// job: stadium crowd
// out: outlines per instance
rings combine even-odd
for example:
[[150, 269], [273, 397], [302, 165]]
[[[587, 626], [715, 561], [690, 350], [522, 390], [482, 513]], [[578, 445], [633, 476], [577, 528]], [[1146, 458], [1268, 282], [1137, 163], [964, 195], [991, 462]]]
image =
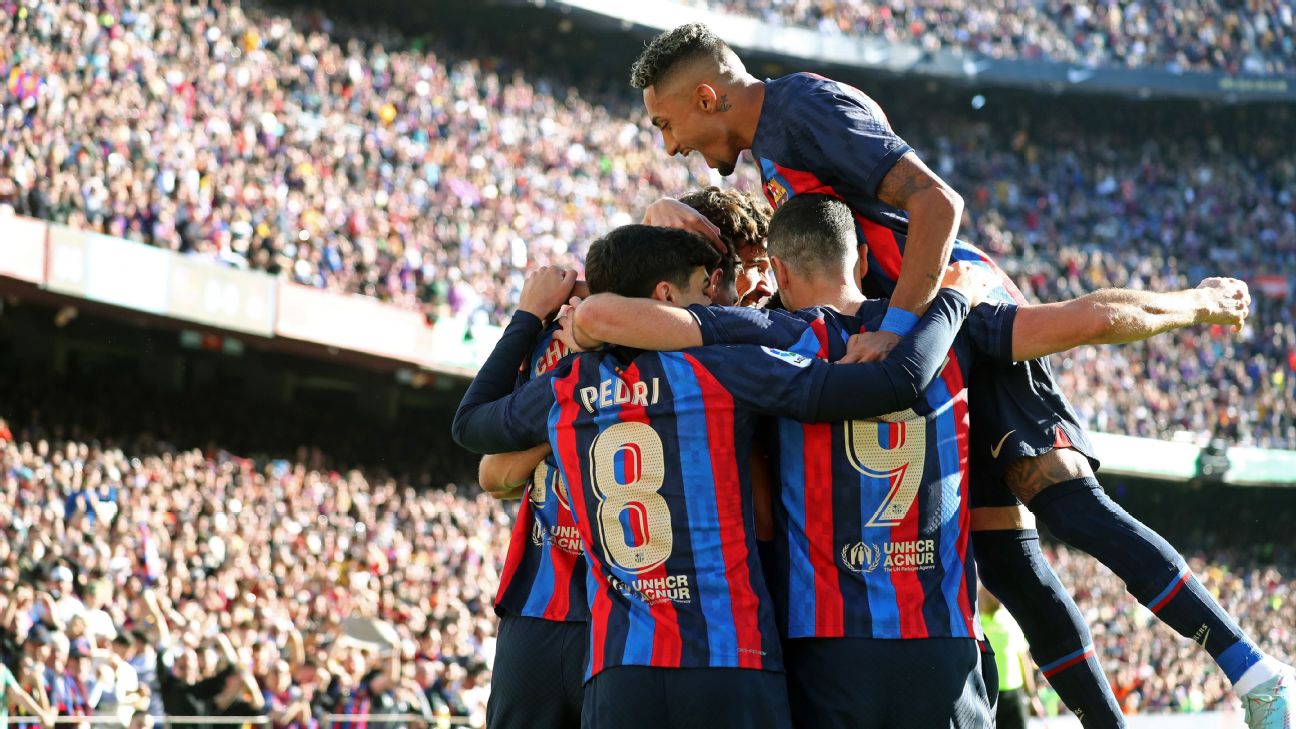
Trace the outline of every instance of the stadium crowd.
[[721, 0], [697, 3], [719, 11], [756, 17], [770, 23], [808, 27], [822, 33], [857, 35], [919, 45], [927, 51], [946, 49], [973, 53], [994, 58], [1054, 61], [1098, 66], [1151, 67], [1175, 71], [1220, 71], [1229, 73], [1290, 74], [1296, 71], [1296, 10], [1284, 0], [1258, 0], [1240, 3], [1217, 0], [1126, 2], [1107, 0], [999, 0], [989, 3], [966, 0], [943, 0], [856, 2], [837, 0]]
[[[687, 166], [662, 162], [658, 139], [627, 90], [606, 99], [490, 51], [470, 56], [432, 48], [385, 29], [338, 27], [323, 16], [228, 3], [158, 4], [137, 0], [107, 5], [24, 0], [0, 31], [0, 53], [8, 70], [0, 154], [0, 201], [24, 213], [284, 276], [303, 284], [373, 296], [439, 316], [498, 322], [505, 318], [527, 267], [578, 260], [584, 244], [659, 197], [699, 186], [708, 179], [699, 159]], [[1103, 284], [1161, 286], [1217, 273], [1286, 275], [1296, 264], [1296, 158], [1277, 136], [1256, 135], [1238, 155], [1231, 140], [1165, 132], [1153, 144], [1126, 127], [1103, 131], [1036, 110], [990, 124], [968, 114], [932, 114], [913, 100], [880, 98], [903, 135], [969, 200], [962, 234], [987, 249], [1040, 298], [1071, 295]], [[1118, 351], [1086, 350], [1067, 360], [1065, 382], [1081, 410], [1097, 429], [1166, 436], [1182, 430], [1261, 446], [1296, 447], [1292, 370], [1296, 362], [1290, 306], [1273, 300], [1257, 304], [1255, 322], [1239, 339], [1221, 331], [1193, 332]], [[1290, 20], [1268, 2], [1246, 6], [1275, 32]], [[1174, 17], [1233, 17], [1242, 12], [1195, 3]], [[1168, 4], [1138, 4], [1124, 10], [1166, 16]], [[734, 180], [748, 190], [757, 183], [750, 164]], [[1186, 384], [1204, 391], [1200, 397], [1180, 398]], [[769, 4], [768, 9], [810, 8], [804, 3]]]
[[[509, 533], [509, 513], [473, 488], [414, 489], [391, 479], [317, 470], [284, 460], [252, 461], [221, 451], [178, 450], [160, 443], [62, 440], [40, 427], [13, 427], [0, 420], [0, 655], [17, 685], [56, 715], [103, 715], [138, 724], [144, 715], [267, 716], [275, 728], [311, 729], [328, 714], [412, 713], [428, 717], [464, 716], [481, 726], [494, 651], [495, 620], [490, 605]], [[1126, 594], [1120, 581], [1091, 559], [1060, 546], [1049, 555], [1086, 614], [1115, 689], [1126, 711], [1207, 711], [1230, 704], [1229, 687], [1204, 653], [1160, 626]], [[1285, 661], [1295, 658], [1296, 584], [1283, 540], [1250, 539], [1251, 551], [1216, 542], [1214, 528], [1183, 535], [1196, 572], [1242, 625]], [[6, 685], [3, 710], [27, 715]]]
[[[1226, 677], [1200, 648], [1164, 627], [1126, 592], [1124, 584], [1094, 559], [1060, 545], [1048, 552], [1049, 559], [1065, 585], [1071, 589], [1093, 632], [1104, 669], [1124, 713], [1184, 713], [1226, 709], [1235, 701]], [[1296, 582], [1289, 571], [1240, 559], [1236, 552], [1212, 550], [1190, 555], [1189, 562], [1195, 573], [1246, 630], [1282, 660], [1290, 662], [1296, 634]], [[1036, 686], [1047, 686], [1042, 676], [1037, 676]]]
[[145, 715], [244, 716], [266, 713], [274, 727], [313, 728], [327, 714], [418, 714], [430, 721], [452, 715], [483, 721], [494, 641], [493, 593], [510, 521], [504, 510], [478, 492], [449, 487], [419, 491], [390, 479], [311, 470], [299, 462], [246, 460], [221, 452], [123, 448], [91, 441], [48, 439], [40, 429], [17, 435], [0, 419], [0, 655], [16, 679], [4, 686], [5, 710], [20, 708], [8, 686], [17, 685], [57, 716], [113, 715], [127, 722]]

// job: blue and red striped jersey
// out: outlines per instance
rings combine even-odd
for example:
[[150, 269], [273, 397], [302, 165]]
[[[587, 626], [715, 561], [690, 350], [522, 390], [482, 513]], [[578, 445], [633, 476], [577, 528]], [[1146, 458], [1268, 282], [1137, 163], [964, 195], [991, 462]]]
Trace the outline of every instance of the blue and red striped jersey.
[[[1011, 329], [1015, 307], [1002, 305], [976, 307], [954, 343], [945, 366], [914, 407], [877, 418], [827, 424], [808, 424], [780, 417], [778, 424], [778, 474], [774, 563], [769, 573], [780, 626], [786, 637], [861, 637], [891, 639], [977, 636], [975, 570], [969, 551], [967, 383], [974, 360], [1011, 361]], [[702, 325], [704, 343], [748, 342], [787, 348], [802, 355], [835, 361], [843, 355], [850, 335], [876, 329], [885, 313], [886, 300], [866, 301], [854, 316], [822, 307], [794, 313], [691, 306]]]
[[782, 663], [773, 605], [763, 578], [755, 545], [748, 458], [758, 413], [804, 416], [817, 400], [828, 366], [787, 352], [755, 347], [708, 347], [669, 353], [613, 351], [583, 354], [561, 363], [554, 372], [511, 395], [509, 427], [527, 437], [548, 435], [565, 478], [590, 568], [590, 676], [617, 664], [668, 667], [738, 667], [781, 671]]
[[[775, 210], [796, 194], [821, 193], [843, 200], [852, 209], [860, 242], [868, 244], [866, 290], [870, 295], [890, 297], [899, 275], [908, 227], [907, 212], [882, 202], [876, 195], [879, 185], [895, 163], [912, 148], [893, 131], [881, 107], [874, 100], [852, 86], [811, 73], [798, 73], [765, 81], [765, 96], [751, 151], [759, 166], [765, 195]], [[950, 260], [978, 262], [994, 270], [1003, 284], [993, 296], [1004, 303], [1026, 303], [1016, 286], [983, 251], [966, 241], [956, 240]]]
[[[495, 604], [497, 612], [558, 621], [587, 621], [589, 615], [585, 585], [587, 571], [579, 534], [571, 512], [566, 486], [559, 472], [556, 459], [551, 455], [537, 467], [520, 505], [511, 536]], [[556, 327], [550, 326], [538, 338], [533, 352], [519, 376], [519, 386], [552, 370], [569, 353], [561, 341], [554, 337]]]

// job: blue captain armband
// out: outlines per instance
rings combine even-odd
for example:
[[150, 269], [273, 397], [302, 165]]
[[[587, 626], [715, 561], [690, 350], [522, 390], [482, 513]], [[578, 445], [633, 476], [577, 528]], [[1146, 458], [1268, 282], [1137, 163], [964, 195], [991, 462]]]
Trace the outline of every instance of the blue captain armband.
[[889, 307], [878, 330], [893, 333], [903, 338], [910, 333], [919, 321], [919, 317], [915, 314], [906, 310], [894, 307]]

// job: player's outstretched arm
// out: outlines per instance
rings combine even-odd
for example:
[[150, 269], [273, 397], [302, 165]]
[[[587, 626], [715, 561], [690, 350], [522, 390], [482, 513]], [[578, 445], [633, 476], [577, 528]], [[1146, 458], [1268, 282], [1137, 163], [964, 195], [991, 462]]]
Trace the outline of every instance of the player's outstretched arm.
[[1138, 341], [1172, 330], [1202, 324], [1216, 324], [1240, 328], [1249, 314], [1250, 296], [1246, 283], [1233, 278], [1208, 278], [1195, 289], [1167, 292], [1154, 292], [1125, 289], [1104, 289], [1070, 301], [1051, 304], [1020, 307], [1015, 316], [1012, 339], [1013, 359], [1020, 361], [1033, 359], [1088, 344], [1120, 344]]
[[479, 482], [482, 488], [495, 499], [506, 500], [522, 498], [526, 485], [541, 462], [552, 452], [548, 442], [527, 450], [483, 456], [479, 466]]
[[809, 405], [807, 416], [800, 418], [809, 422], [833, 422], [874, 417], [911, 407], [943, 368], [955, 339], [970, 309], [970, 302], [964, 294], [954, 289], [942, 289], [913, 331], [892, 350], [884, 361], [850, 364], [815, 364], [827, 368], [820, 393]]
[[702, 333], [696, 318], [687, 310], [653, 299], [624, 297], [609, 293], [601, 293], [588, 297], [573, 309], [565, 327], [570, 329], [573, 339], [568, 345], [574, 344], [581, 349], [591, 349], [606, 343], [611, 343], [645, 350], [670, 351], [703, 345]]

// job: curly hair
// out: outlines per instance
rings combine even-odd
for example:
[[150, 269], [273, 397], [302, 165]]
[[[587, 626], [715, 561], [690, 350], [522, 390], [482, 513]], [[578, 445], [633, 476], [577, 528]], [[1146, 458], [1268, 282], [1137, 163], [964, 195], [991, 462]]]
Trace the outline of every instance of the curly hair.
[[631, 67], [630, 81], [633, 88], [642, 90], [661, 82], [684, 62], [707, 57], [714, 58], [723, 68], [730, 50], [727, 44], [703, 23], [689, 23], [659, 34], [646, 44], [645, 48]]
[[698, 211], [720, 229], [721, 238], [731, 252], [736, 253], [741, 250], [753, 246], [765, 247], [771, 213], [767, 205], [750, 194], [731, 189], [724, 189], [714, 186], [690, 192], [680, 197], [680, 201]]

